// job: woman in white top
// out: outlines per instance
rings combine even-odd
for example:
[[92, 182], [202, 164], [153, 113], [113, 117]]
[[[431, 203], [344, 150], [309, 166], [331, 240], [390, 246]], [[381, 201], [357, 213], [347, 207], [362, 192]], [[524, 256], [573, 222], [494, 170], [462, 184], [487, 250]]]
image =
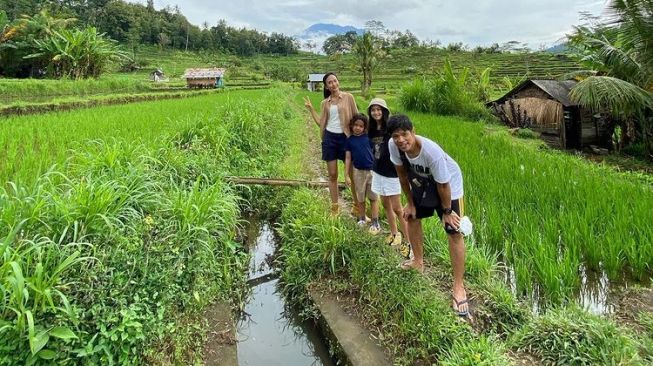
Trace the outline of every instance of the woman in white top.
[[[338, 175], [337, 160], [345, 161], [345, 144], [346, 138], [350, 135], [349, 124], [350, 119], [358, 112], [354, 97], [349, 93], [340, 90], [338, 78], [334, 73], [328, 73], [323, 77], [324, 89], [324, 98], [320, 105], [321, 114], [318, 116], [308, 97], [304, 98], [305, 105], [316, 124], [320, 127], [322, 140], [322, 160], [326, 161], [327, 165], [329, 180], [329, 188], [332, 205], [331, 208], [331, 213], [336, 216], [339, 212], [337, 183]], [[355, 188], [351, 183], [353, 201], [355, 208], [357, 202]], [[348, 181], [354, 182], [351, 178], [352, 172], [346, 172], [349, 177]]]

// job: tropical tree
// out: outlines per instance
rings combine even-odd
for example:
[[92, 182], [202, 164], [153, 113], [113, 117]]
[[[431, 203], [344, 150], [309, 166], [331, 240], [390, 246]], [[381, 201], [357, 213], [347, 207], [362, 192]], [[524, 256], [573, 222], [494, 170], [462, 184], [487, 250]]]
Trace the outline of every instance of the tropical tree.
[[621, 129], [621, 146], [640, 138], [650, 158], [653, 158], [653, 23], [653, 0], [612, 0], [608, 8], [609, 16], [607, 22], [576, 27], [574, 33], [569, 36], [570, 44], [576, 51], [577, 55], [587, 70], [572, 75], [581, 80], [571, 92], [572, 99], [582, 105], [590, 108], [595, 111], [607, 112], [618, 122]]
[[9, 34], [10, 23], [6, 14], [4, 11], [0, 11], [0, 45], [4, 44], [7, 41], [11, 38], [11, 34]]
[[370, 32], [367, 32], [358, 38], [354, 46], [353, 51], [357, 59], [357, 65], [363, 75], [363, 79], [361, 84], [361, 88], [363, 95], [366, 95], [372, 83], [372, 73], [377, 68], [380, 61], [385, 55], [377, 38], [373, 36]]
[[324, 41], [322, 49], [325, 53], [325, 54], [330, 55], [346, 53], [352, 50], [355, 44], [358, 37], [357, 33], [354, 31], [349, 31], [344, 34], [340, 34], [334, 35], [328, 38]]
[[48, 74], [57, 78], [65, 77], [75, 79], [98, 77], [106, 68], [110, 62], [128, 59], [128, 54], [118, 48], [117, 42], [110, 39], [103, 34], [99, 34], [93, 26], [83, 29], [78, 29], [55, 31], [43, 40], [34, 41], [39, 52], [26, 56], [26, 58], [45, 58], [48, 62]]

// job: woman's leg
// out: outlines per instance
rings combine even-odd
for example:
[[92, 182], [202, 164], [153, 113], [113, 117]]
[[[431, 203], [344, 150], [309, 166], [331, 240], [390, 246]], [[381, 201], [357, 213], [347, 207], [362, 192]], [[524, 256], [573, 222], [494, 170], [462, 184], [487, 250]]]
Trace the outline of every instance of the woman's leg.
[[337, 160], [330, 160], [332, 161], [327, 161], [327, 165], [329, 189], [330, 196], [332, 205], [338, 204], [338, 173]]
[[401, 203], [401, 195], [394, 195], [388, 197], [392, 207], [392, 210], [399, 221], [401, 229], [404, 235], [404, 239], [409, 243], [411, 243], [409, 231], [407, 222], [403, 216], [403, 211]]
[[393, 209], [391, 198], [395, 196], [380, 196], [386, 215], [389, 226], [390, 231], [393, 236], [397, 234], [397, 230], [396, 217], [395, 213]]

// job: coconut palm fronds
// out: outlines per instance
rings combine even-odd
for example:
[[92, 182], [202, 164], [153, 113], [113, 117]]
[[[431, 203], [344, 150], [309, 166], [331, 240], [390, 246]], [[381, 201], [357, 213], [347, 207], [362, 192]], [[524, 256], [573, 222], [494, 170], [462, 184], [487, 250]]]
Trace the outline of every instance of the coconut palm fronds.
[[593, 76], [579, 82], [572, 90], [570, 96], [573, 101], [590, 108], [594, 111], [609, 110], [613, 115], [618, 116], [625, 114], [636, 113], [646, 108], [653, 108], [653, 94], [643, 88], [621, 79], [608, 76]]

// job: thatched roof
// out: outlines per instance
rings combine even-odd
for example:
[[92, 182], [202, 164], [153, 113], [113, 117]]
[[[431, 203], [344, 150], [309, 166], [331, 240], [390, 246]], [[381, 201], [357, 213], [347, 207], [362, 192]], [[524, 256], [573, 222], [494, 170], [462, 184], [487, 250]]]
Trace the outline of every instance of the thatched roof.
[[322, 82], [325, 74], [309, 74], [308, 77], [308, 81], [311, 82]]
[[569, 94], [572, 88], [576, 85], [576, 81], [572, 80], [561, 81], [555, 80], [526, 80], [518, 85], [505, 95], [493, 102], [500, 104], [504, 102], [515, 94], [528, 87], [535, 86], [543, 91], [555, 100], [559, 102], [565, 107], [576, 106], [579, 104], [571, 101]]
[[192, 68], [190, 69], [186, 69], [183, 78], [190, 79], [221, 78], [226, 70], [222, 68]]

